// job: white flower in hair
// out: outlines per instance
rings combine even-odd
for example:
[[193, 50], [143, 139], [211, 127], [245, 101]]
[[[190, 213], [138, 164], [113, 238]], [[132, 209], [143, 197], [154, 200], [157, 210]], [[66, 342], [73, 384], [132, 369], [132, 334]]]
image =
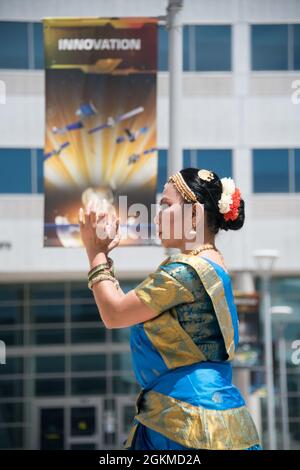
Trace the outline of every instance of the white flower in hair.
[[222, 189], [222, 194], [228, 194], [232, 195], [235, 191], [235, 184], [232, 178], [228, 177], [225, 177], [221, 179], [221, 180], [223, 191]]
[[234, 194], [235, 190], [235, 184], [232, 178], [225, 177], [221, 179], [222, 187], [222, 194], [220, 200], [218, 201], [218, 205], [220, 213], [225, 214], [229, 212], [230, 210], [230, 206], [232, 203], [232, 195]]
[[222, 196], [218, 203], [219, 210], [221, 214], [224, 214], [230, 211], [230, 206], [232, 203], [232, 197], [229, 195], [222, 195]]

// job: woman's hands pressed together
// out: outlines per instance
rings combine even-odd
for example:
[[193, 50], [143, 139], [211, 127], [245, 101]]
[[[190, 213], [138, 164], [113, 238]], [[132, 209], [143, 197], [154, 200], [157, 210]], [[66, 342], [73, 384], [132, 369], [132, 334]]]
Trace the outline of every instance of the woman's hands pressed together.
[[[126, 328], [133, 325], [150, 319], [156, 316], [156, 312], [143, 302], [142, 302], [133, 289], [129, 292], [125, 294], [121, 288], [117, 288], [111, 280], [103, 280], [93, 285], [93, 293], [102, 321], [107, 328]], [[109, 252], [119, 244], [120, 238], [119, 230], [120, 220], [115, 215], [111, 215], [104, 212], [97, 213], [95, 205], [89, 204], [85, 211], [81, 208], [78, 215], [81, 237], [89, 259], [91, 268], [107, 262], [107, 256]]]
[[113, 214], [109, 214], [106, 212], [97, 212], [96, 203], [89, 203], [86, 209], [84, 211], [81, 207], [78, 215], [80, 230], [80, 235], [88, 256], [91, 266], [96, 256], [100, 253], [107, 255], [110, 251], [118, 245], [120, 241], [120, 218], [118, 218]]

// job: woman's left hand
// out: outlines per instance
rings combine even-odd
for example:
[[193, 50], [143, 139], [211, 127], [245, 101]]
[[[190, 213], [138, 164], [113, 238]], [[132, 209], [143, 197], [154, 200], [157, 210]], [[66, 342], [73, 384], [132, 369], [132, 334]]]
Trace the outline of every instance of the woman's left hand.
[[81, 237], [89, 258], [91, 261], [99, 252], [107, 254], [120, 243], [119, 226], [121, 220], [114, 215], [110, 215], [105, 212], [97, 213], [94, 205], [89, 204], [84, 212], [82, 208], [79, 211], [79, 221]]

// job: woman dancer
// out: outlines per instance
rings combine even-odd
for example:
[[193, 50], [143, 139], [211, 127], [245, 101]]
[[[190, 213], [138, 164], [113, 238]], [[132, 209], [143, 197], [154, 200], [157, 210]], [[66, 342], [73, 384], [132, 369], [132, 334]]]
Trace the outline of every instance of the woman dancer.
[[[127, 440], [124, 444], [125, 449], [138, 450], [206, 449], [211, 450], [255, 450], [261, 448], [257, 431], [240, 392], [232, 383], [232, 362], [238, 343], [238, 318], [233, 296], [231, 281], [222, 255], [215, 245], [215, 236], [219, 230], [236, 230], [242, 228], [244, 221], [244, 203], [239, 190], [231, 178], [219, 178], [216, 173], [204, 169], [186, 168], [171, 176], [165, 185], [161, 201], [162, 208], [155, 220], [163, 246], [179, 249], [179, 253], [171, 255], [160, 264], [157, 269], [134, 289], [124, 295], [115, 277], [112, 261], [108, 254], [119, 242], [119, 220], [114, 221], [114, 226], [107, 224], [106, 214], [97, 215], [94, 209], [80, 210], [79, 217], [81, 236], [90, 261], [89, 286], [92, 290], [103, 322], [109, 328], [131, 327], [130, 342], [134, 372], [141, 389], [136, 402], [136, 411]], [[187, 216], [194, 225], [188, 235], [184, 232], [180, 238], [174, 235], [177, 229], [185, 226]], [[104, 226], [108, 237], [99, 239], [96, 233], [96, 224]], [[188, 205], [190, 212], [183, 209]]]

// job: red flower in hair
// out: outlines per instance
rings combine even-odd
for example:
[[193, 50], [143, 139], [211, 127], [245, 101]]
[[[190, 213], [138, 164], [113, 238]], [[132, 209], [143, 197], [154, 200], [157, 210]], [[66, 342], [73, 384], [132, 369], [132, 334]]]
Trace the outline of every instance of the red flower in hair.
[[239, 189], [237, 187], [232, 195], [232, 203], [230, 204], [230, 208], [229, 212], [225, 213], [224, 216], [225, 221], [233, 220], [231, 221], [233, 221], [237, 219], [238, 215], [241, 197], [241, 193]]

